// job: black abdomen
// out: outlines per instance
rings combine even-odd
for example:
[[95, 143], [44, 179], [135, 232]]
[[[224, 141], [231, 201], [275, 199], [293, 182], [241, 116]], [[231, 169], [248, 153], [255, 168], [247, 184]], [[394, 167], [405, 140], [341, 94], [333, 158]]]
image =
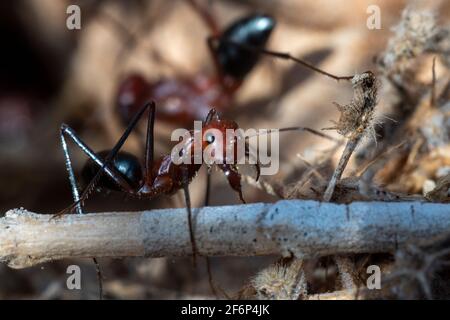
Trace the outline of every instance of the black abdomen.
[[[138, 189], [142, 183], [143, 177], [142, 167], [138, 158], [131, 154], [126, 152], [119, 152], [113, 162], [114, 167], [129, 184], [134, 189]], [[100, 168], [101, 167], [90, 158], [86, 163], [82, 170], [81, 175], [83, 186], [85, 188], [95, 176]], [[97, 188], [120, 191], [120, 187], [104, 172], [97, 184]], [[106, 158], [110, 151], [106, 150], [96, 154], [103, 160]]]
[[[239, 43], [259, 49], [265, 48], [270, 35], [274, 28], [276, 23], [273, 17], [259, 14], [245, 17], [238, 20], [225, 30], [220, 39], [227, 40]], [[243, 79], [252, 69], [258, 61], [260, 55], [256, 52], [244, 48], [226, 41], [219, 41], [217, 52], [218, 61], [221, 66], [224, 73], [237, 79]]]

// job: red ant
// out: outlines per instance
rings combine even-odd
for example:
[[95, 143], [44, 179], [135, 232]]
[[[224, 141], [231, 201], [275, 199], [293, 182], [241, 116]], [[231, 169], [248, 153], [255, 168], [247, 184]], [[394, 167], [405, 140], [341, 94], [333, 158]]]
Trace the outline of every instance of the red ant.
[[215, 75], [198, 74], [192, 77], [175, 79], [166, 79], [151, 83], [139, 74], [132, 74], [126, 77], [119, 86], [116, 102], [120, 118], [124, 124], [128, 124], [133, 116], [146, 101], [158, 101], [158, 118], [175, 124], [184, 125], [191, 124], [195, 120], [204, 119], [212, 106], [218, 110], [223, 110], [231, 105], [233, 96], [241, 86], [245, 78], [258, 62], [260, 54], [225, 40], [237, 42], [258, 49], [264, 49], [276, 24], [275, 19], [269, 15], [259, 14], [248, 15], [235, 21], [221, 33], [211, 14], [201, 7], [193, 0], [187, 1], [201, 16], [210, 29], [212, 34], [207, 40], [208, 47], [215, 67]]
[[[234, 94], [246, 76], [256, 64], [261, 54], [292, 60], [336, 80], [348, 80], [353, 77], [338, 77], [321, 70], [304, 61], [285, 53], [266, 50], [265, 46], [275, 25], [275, 19], [266, 15], [252, 15], [236, 21], [220, 35], [210, 15], [198, 8], [193, 0], [189, 2], [200, 12], [213, 31], [213, 36], [208, 39], [208, 44], [215, 63], [216, 77], [199, 76], [193, 79], [183, 79], [160, 81], [151, 85], [139, 75], [130, 75], [120, 87], [118, 98], [119, 112], [123, 121], [129, 123], [125, 131], [113, 149], [95, 153], [83, 142], [71, 128], [64, 124], [61, 127], [61, 139], [74, 201], [73, 205], [56, 215], [76, 209], [76, 213], [83, 213], [81, 206], [96, 186], [106, 189], [121, 191], [136, 197], [152, 198], [163, 194], [170, 195], [182, 189], [184, 190], [193, 257], [195, 266], [196, 248], [191, 216], [192, 216], [188, 185], [201, 168], [201, 164], [186, 164], [174, 165], [169, 154], [155, 161], [153, 153], [153, 132], [155, 117], [155, 103], [146, 104], [143, 108], [137, 109], [146, 101], [156, 99], [162, 103], [164, 107], [157, 109], [162, 119], [185, 124], [193, 120], [206, 117], [203, 124], [204, 128], [215, 128], [225, 133], [226, 129], [238, 129], [237, 124], [233, 121], [220, 119], [215, 109], [210, 109], [210, 105], [223, 110], [230, 102]], [[134, 155], [120, 150], [141, 117], [149, 109], [150, 113], [148, 118], [144, 165]], [[90, 158], [84, 167], [81, 176], [86, 187], [80, 196], [68, 151], [65, 135], [70, 137], [83, 152]], [[240, 181], [241, 176], [236, 166], [219, 162], [218, 167], [223, 171], [230, 185], [238, 193], [240, 200], [244, 202]], [[279, 129], [281, 131], [302, 130], [335, 140], [328, 136], [311, 129], [300, 127]], [[214, 137], [210, 137], [202, 144], [202, 148], [214, 142]], [[96, 260], [94, 259], [100, 280], [100, 272]], [[189, 144], [184, 150], [191, 152]], [[259, 177], [259, 165], [257, 169]]]
[[[120, 191], [134, 197], [152, 199], [160, 195], [172, 195], [182, 189], [184, 193], [188, 217], [189, 232], [195, 266], [196, 248], [195, 239], [193, 230], [191, 206], [188, 186], [201, 167], [203, 163], [196, 164], [193, 149], [195, 143], [192, 138], [184, 142], [180, 156], [186, 155], [191, 157], [191, 164], [174, 164], [171, 155], [164, 155], [158, 159], [154, 159], [154, 127], [156, 107], [154, 101], [143, 106], [133, 118], [123, 134], [112, 149], [96, 153], [78, 137], [74, 130], [65, 124], [61, 125], [60, 136], [73, 196], [74, 202], [71, 206], [55, 215], [55, 217], [74, 210], [82, 215], [82, 205], [94, 189], [100, 190], [102, 189]], [[230, 146], [219, 143], [213, 147], [218, 147], [219, 151], [214, 153], [215, 163], [225, 175], [232, 189], [237, 192], [241, 201], [245, 203], [242, 193], [241, 182], [241, 176], [236, 165], [238, 159], [234, 156], [232, 164], [227, 163], [226, 151]], [[144, 113], [150, 111], [148, 116], [144, 163], [142, 164], [136, 156], [120, 150]], [[216, 143], [216, 137], [207, 129], [217, 129], [224, 137], [228, 130], [238, 130], [238, 125], [235, 121], [222, 119], [215, 109], [211, 109], [202, 125], [202, 131], [207, 131], [201, 143], [202, 152], [206, 147]], [[80, 196], [66, 141], [66, 137], [70, 138], [89, 158], [82, 170], [81, 178], [84, 186], [86, 186]], [[292, 131], [307, 131], [334, 140], [334, 139], [324, 134], [308, 128], [301, 127], [282, 128], [279, 132]], [[235, 144], [231, 147], [236, 148], [238, 136], [225, 142]], [[260, 171], [259, 164], [255, 163], [257, 174], [256, 180], [258, 180]], [[98, 264], [94, 258], [100, 280], [101, 278]], [[246, 144], [245, 157], [249, 156], [249, 150]], [[237, 151], [232, 154], [237, 155]]]
[[[182, 189], [184, 190], [188, 219], [190, 239], [192, 246], [193, 257], [195, 266], [196, 249], [195, 238], [193, 232], [191, 206], [188, 186], [203, 164], [195, 164], [193, 151], [194, 143], [191, 139], [187, 141], [180, 152], [192, 157], [190, 164], [175, 165], [170, 154], [154, 160], [154, 141], [155, 102], [153, 102], [144, 106], [133, 118], [125, 131], [113, 149], [96, 153], [78, 137], [74, 130], [65, 124], [61, 124], [60, 136], [74, 201], [73, 205], [55, 215], [58, 216], [74, 209], [79, 214], [83, 213], [81, 206], [93, 190], [97, 187], [101, 189], [120, 191], [134, 197], [151, 199], [162, 194], [171, 195]], [[130, 134], [142, 116], [149, 109], [150, 113], [148, 118], [144, 165], [142, 166], [138, 158], [131, 154], [120, 150]], [[79, 193], [66, 141], [65, 136], [70, 138], [89, 158], [82, 170], [82, 184], [86, 186], [82, 194]], [[203, 124], [203, 129], [216, 129], [225, 135], [227, 129], [238, 130], [238, 125], [233, 121], [221, 119], [215, 109], [211, 109]], [[240, 199], [244, 202], [241, 186], [241, 177], [236, 165], [224, 163], [216, 164], [224, 173], [230, 185], [239, 195]], [[215, 143], [214, 135], [209, 135], [201, 145], [202, 150], [207, 146]], [[100, 297], [102, 297], [101, 275], [98, 263], [94, 257], [94, 261], [99, 279]], [[224, 155], [220, 151], [215, 155], [219, 159], [223, 159], [225, 154], [226, 146], [219, 145], [223, 147]], [[256, 163], [257, 173], [257, 180], [259, 177], [259, 165]]]
[[[191, 164], [174, 164], [170, 154], [155, 160], [153, 150], [154, 140], [155, 102], [144, 105], [133, 118], [126, 130], [113, 149], [96, 153], [89, 148], [70, 127], [64, 124], [61, 127], [61, 139], [74, 200], [74, 204], [59, 214], [75, 209], [78, 213], [82, 213], [81, 206], [96, 186], [106, 189], [120, 191], [134, 197], [151, 199], [162, 194], [171, 195], [181, 189], [185, 190], [185, 197], [188, 213], [189, 227], [193, 253], [195, 258], [195, 241], [192, 230], [190, 201], [188, 186], [203, 164], [194, 164], [194, 153], [192, 149], [194, 145], [192, 139], [187, 141], [185, 146], [181, 152], [191, 155], [192, 159]], [[131, 154], [120, 150], [139, 120], [148, 109], [150, 112], [148, 120], [144, 162], [142, 166], [138, 158]], [[90, 158], [82, 170], [81, 176], [86, 187], [80, 196], [65, 138], [66, 136], [71, 138], [78, 147]], [[234, 121], [221, 119], [215, 109], [211, 109], [202, 125], [205, 130], [212, 128], [219, 130], [225, 135], [227, 129], [237, 130], [238, 126]], [[230, 185], [238, 194], [241, 200], [245, 202], [243, 198], [240, 180], [241, 176], [236, 165], [224, 163], [216, 164], [224, 173]], [[209, 135], [201, 145], [202, 150], [207, 146], [215, 143], [214, 135]], [[219, 151], [215, 156], [219, 159], [223, 158]], [[259, 176], [259, 166], [257, 163], [257, 179]]]

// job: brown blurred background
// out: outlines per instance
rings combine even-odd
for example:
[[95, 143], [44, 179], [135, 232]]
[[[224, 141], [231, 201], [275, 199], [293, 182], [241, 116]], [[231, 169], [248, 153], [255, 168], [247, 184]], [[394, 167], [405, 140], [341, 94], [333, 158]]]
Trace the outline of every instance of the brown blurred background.
[[[122, 76], [134, 70], [153, 80], [214, 71], [205, 41], [209, 31], [194, 11], [182, 0], [84, 1], [22, 0], [0, 2], [0, 32], [3, 43], [0, 55], [0, 213], [19, 206], [40, 213], [54, 213], [71, 204], [71, 195], [59, 138], [59, 125], [64, 122], [72, 126], [95, 151], [110, 148], [124, 130], [117, 117], [114, 104], [117, 87]], [[332, 1], [320, 0], [293, 0], [199, 1], [202, 5], [211, 7], [220, 26], [225, 26], [236, 18], [251, 12], [266, 12], [275, 16], [278, 24], [269, 44], [270, 49], [293, 53], [334, 74], [347, 75], [375, 68], [373, 62], [377, 54], [385, 48], [391, 26], [396, 24], [407, 1], [377, 0]], [[338, 116], [332, 102], [346, 102], [352, 97], [351, 87], [316, 74], [298, 65], [265, 57], [247, 79], [225, 116], [234, 119], [244, 128], [279, 128], [291, 126], [306, 126], [317, 129], [329, 127], [329, 120]], [[189, 259], [99, 259], [105, 278], [106, 297], [112, 298], [136, 299], [211, 297], [204, 263], [194, 270]], [[98, 297], [95, 270], [90, 259], [76, 261], [61, 261], [23, 270], [12, 270], [0, 264], [0, 298], [78, 299]], [[280, 155], [280, 173], [272, 180], [292, 182], [311, 152], [326, 149], [329, 143], [303, 133], [281, 134]], [[273, 261], [276, 257], [252, 258], [212, 258], [212, 268], [215, 279], [229, 294], [234, 293], [259, 269]], [[87, 203], [86, 211], [131, 210], [183, 206], [183, 196], [161, 197], [152, 201], [128, 199], [120, 194], [95, 194]], [[214, 172], [211, 205], [235, 204], [240, 202], [220, 172]], [[81, 291], [65, 290], [66, 267], [74, 263], [81, 265], [83, 278]], [[66, 7], [75, 3], [81, 7], [81, 30], [67, 30], [66, 25]], [[381, 8], [382, 29], [370, 31], [366, 26], [367, 6], [377, 4]], [[201, 206], [205, 188], [205, 174], [203, 170], [190, 186], [194, 206]], [[167, 153], [170, 149], [170, 130], [158, 123], [156, 154]], [[243, 191], [248, 202], [271, 201], [276, 199], [246, 185]], [[434, 1], [430, 4], [418, 2], [421, 6], [438, 9], [442, 19], [449, 19], [449, 1]], [[124, 148], [141, 157], [139, 137], [135, 134]], [[79, 171], [85, 160], [84, 155], [73, 146], [74, 167]]]

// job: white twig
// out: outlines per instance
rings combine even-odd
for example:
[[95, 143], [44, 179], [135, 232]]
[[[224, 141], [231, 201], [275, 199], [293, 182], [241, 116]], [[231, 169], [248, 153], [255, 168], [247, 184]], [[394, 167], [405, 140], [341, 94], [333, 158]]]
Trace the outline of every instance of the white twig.
[[[207, 256], [247, 256], [277, 254], [285, 256], [295, 255], [300, 258], [337, 254], [380, 252], [390, 252], [407, 243], [418, 245], [437, 236], [441, 236], [450, 231], [450, 205], [418, 202], [356, 202], [348, 205], [297, 200], [285, 200], [272, 204], [254, 204], [204, 208], [193, 210], [195, 234], [199, 254]], [[0, 260], [15, 268], [23, 268], [47, 261], [76, 257], [115, 257], [138, 256], [150, 257], [173, 256], [191, 256], [191, 248], [185, 210], [181, 208], [135, 212], [67, 215], [52, 220], [49, 215], [40, 215], [20, 209], [10, 210], [0, 221]]]
[[329, 202], [333, 195], [335, 188], [337, 184], [340, 180], [349, 160], [357, 145], [360, 140], [360, 135], [354, 139], [348, 139], [347, 143], [337, 166], [329, 182], [323, 197], [324, 202]]

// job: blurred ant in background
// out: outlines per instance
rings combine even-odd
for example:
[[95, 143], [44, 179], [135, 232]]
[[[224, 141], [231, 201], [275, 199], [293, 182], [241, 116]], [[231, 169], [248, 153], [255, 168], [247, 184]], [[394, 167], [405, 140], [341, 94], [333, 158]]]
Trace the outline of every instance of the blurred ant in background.
[[120, 119], [124, 125], [128, 124], [133, 116], [146, 101], [155, 100], [158, 104], [158, 118], [177, 125], [191, 125], [194, 120], [205, 118], [212, 106], [221, 112], [232, 106], [234, 96], [249, 74], [259, 61], [262, 54], [286, 60], [291, 60], [321, 74], [337, 80], [348, 80], [353, 77], [339, 77], [319, 69], [305, 61], [294, 57], [289, 54], [267, 50], [266, 45], [276, 25], [275, 17], [265, 14], [251, 14], [236, 20], [221, 32], [214, 17], [207, 9], [202, 7], [194, 0], [186, 0], [201, 17], [212, 33], [207, 39], [207, 44], [215, 69], [215, 75], [207, 75], [200, 73], [188, 78], [162, 79], [156, 82], [148, 82], [142, 75], [135, 73], [129, 75], [119, 84], [116, 100], [116, 106]]
[[232, 41], [258, 49], [264, 49], [276, 24], [275, 19], [269, 15], [261, 14], [251, 14], [236, 20], [221, 32], [214, 18], [205, 8], [200, 7], [195, 0], [186, 0], [191, 6], [202, 18], [211, 31], [211, 35], [206, 39], [215, 69], [215, 75], [208, 75], [201, 73], [188, 78], [163, 79], [156, 82], [148, 82], [143, 76], [136, 73], [128, 75], [119, 86], [116, 105], [122, 124], [128, 124], [133, 116], [146, 101], [155, 100], [158, 104], [158, 118], [179, 125], [192, 125], [194, 120], [204, 119], [212, 106], [221, 112], [231, 106], [235, 94], [247, 76], [258, 62], [261, 54], [228, 41]]

